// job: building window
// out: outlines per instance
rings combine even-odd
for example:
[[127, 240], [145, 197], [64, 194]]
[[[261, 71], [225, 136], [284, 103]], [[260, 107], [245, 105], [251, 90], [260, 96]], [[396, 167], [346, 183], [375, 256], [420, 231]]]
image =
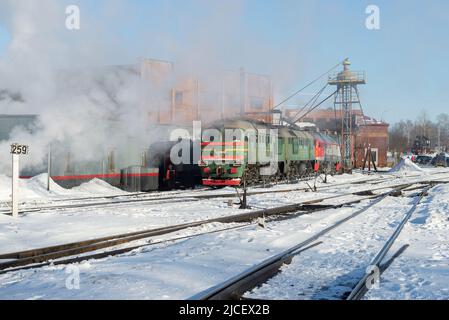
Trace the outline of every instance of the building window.
[[181, 91], [176, 91], [175, 94], [175, 105], [177, 106], [181, 106], [183, 102], [183, 92]]
[[250, 97], [250, 105], [251, 109], [263, 110], [264, 104], [264, 102], [262, 98], [258, 97]]

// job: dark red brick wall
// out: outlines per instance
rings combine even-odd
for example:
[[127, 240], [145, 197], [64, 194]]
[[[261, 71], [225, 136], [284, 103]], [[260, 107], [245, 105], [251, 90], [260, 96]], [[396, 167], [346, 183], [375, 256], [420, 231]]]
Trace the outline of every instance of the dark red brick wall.
[[356, 163], [356, 167], [362, 167], [364, 159], [366, 153], [365, 149], [371, 144], [371, 148], [378, 148], [378, 166], [383, 167], [387, 166], [388, 137], [388, 124], [371, 124], [369, 125], [363, 125], [359, 127], [356, 133], [355, 138], [355, 147]]

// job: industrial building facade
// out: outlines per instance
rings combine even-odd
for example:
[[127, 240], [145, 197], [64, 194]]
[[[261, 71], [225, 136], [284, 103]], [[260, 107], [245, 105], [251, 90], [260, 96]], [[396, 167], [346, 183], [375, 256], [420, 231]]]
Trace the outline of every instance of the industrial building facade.
[[201, 121], [205, 123], [219, 119], [227, 118], [245, 114], [261, 120], [269, 121], [269, 112], [273, 106], [272, 82], [269, 76], [245, 72], [243, 69], [235, 71], [219, 71], [202, 80], [189, 76], [180, 76], [174, 64], [170, 62], [150, 59], [146, 59], [141, 62], [141, 76], [143, 80], [151, 90], [147, 91], [144, 97], [144, 103], [148, 108], [148, 116], [151, 123], [162, 124], [192, 125], [192, 121]]
[[[107, 148], [88, 158], [71, 147], [70, 143], [51, 142], [50, 173], [53, 180], [64, 187], [73, 187], [95, 178], [104, 180], [113, 185], [131, 191], [145, 191], [152, 188], [152, 181], [158, 178], [158, 173], [153, 164], [149, 161], [152, 157], [150, 146], [156, 141], [169, 141], [171, 132], [175, 129], [181, 128], [191, 132], [194, 121], [201, 121], [205, 124], [221, 118], [230, 117], [245, 113], [252, 113], [263, 120], [269, 120], [267, 115], [272, 106], [271, 79], [267, 76], [246, 73], [242, 70], [221, 72], [210, 81], [200, 80], [180, 72], [173, 63], [165, 61], [146, 59], [135, 65], [122, 65], [78, 71], [65, 71], [60, 74], [60, 83], [79, 83], [86, 77], [104, 85], [105, 95], [113, 96], [120, 88], [115, 86], [126, 80], [139, 84], [139, 96], [140, 110], [145, 110], [142, 116], [149, 132], [141, 132], [138, 137], [128, 135], [115, 129], [120, 118], [112, 112], [104, 119], [98, 119], [100, 128], [107, 128], [106, 136], [110, 137]], [[10, 140], [10, 134], [16, 128], [21, 127], [32, 128], [39, 118], [39, 115], [2, 115], [0, 119], [0, 140]], [[27, 167], [27, 157], [22, 160], [21, 178], [26, 178], [47, 171], [47, 156], [39, 166]], [[74, 86], [77, 94], [85, 94], [83, 86]], [[114, 135], [120, 135], [120, 144], [114, 144]], [[85, 141], [86, 149], [91, 145], [91, 141]], [[109, 82], [116, 85], [106, 86]]]
[[[355, 168], [359, 168], [363, 166], [364, 159], [368, 148], [371, 147], [372, 154], [377, 166], [382, 167], [387, 167], [388, 137], [388, 132], [389, 124], [364, 115], [361, 110], [352, 110], [352, 119], [353, 133], [351, 137], [351, 157], [352, 163]], [[333, 109], [322, 109], [315, 110], [302, 119], [301, 121], [313, 123], [321, 130], [329, 134], [340, 135], [342, 117], [340, 112]], [[296, 110], [286, 110], [287, 115], [296, 113]]]
[[[150, 133], [143, 137], [127, 137], [126, 142], [110, 148], [96, 158], [88, 161], [80, 161], [69, 147], [56, 144], [52, 145], [51, 175], [55, 181], [66, 187], [73, 187], [94, 178], [103, 179], [116, 186], [131, 190], [143, 190], [141, 186], [146, 185], [150, 188], [151, 182], [142, 180], [142, 176], [152, 180], [159, 174], [152, 169], [148, 161], [151, 157], [151, 136], [157, 137], [158, 141], [169, 141], [172, 129], [183, 128], [191, 132], [193, 121], [201, 121], [205, 125], [212, 121], [239, 116], [243, 116], [267, 122], [272, 122], [273, 98], [272, 80], [269, 76], [250, 73], [240, 70], [219, 72], [208, 81], [180, 73], [172, 62], [148, 59], [143, 59], [140, 64], [123, 66], [111, 66], [94, 72], [96, 77], [109, 77], [111, 72], [117, 77], [132, 77], [142, 83], [141, 103], [146, 113], [142, 115], [146, 121], [147, 125], [155, 134]], [[387, 165], [388, 133], [388, 124], [376, 120], [363, 115], [360, 110], [353, 110], [352, 117], [354, 131], [351, 137], [351, 154], [354, 167], [361, 167], [368, 147], [370, 146], [377, 165], [383, 167]], [[315, 110], [301, 120], [313, 123], [322, 131], [338, 137], [342, 123], [342, 115], [333, 109]], [[38, 117], [34, 115], [2, 115], [0, 119], [0, 140], [8, 140], [10, 131], [19, 126], [31, 126]], [[297, 110], [284, 110], [284, 116], [289, 117], [298, 111]], [[115, 118], [112, 116], [107, 127], [113, 131]], [[76, 81], [76, 75], [65, 74], [66, 79]], [[22, 176], [29, 176], [37, 172], [23, 172]], [[46, 164], [40, 170], [46, 171]], [[118, 88], [107, 88], [114, 91]]]

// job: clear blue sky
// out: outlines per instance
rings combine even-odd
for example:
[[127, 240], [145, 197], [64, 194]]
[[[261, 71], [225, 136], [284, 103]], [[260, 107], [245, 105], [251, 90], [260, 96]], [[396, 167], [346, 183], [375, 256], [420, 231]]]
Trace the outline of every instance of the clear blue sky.
[[[346, 57], [352, 60], [352, 69], [366, 70], [368, 82], [361, 90], [364, 108], [367, 114], [392, 122], [408, 118], [414, 120], [422, 110], [426, 110], [431, 118], [442, 112], [449, 112], [449, 8], [449, 2], [445, 0], [374, 0], [369, 1], [343, 0], [313, 0], [308, 1], [292, 0], [210, 0], [206, 1], [180, 0], [127, 1], [109, 0], [76, 0], [68, 2], [80, 5], [82, 16], [89, 21], [82, 26], [85, 33], [95, 25], [99, 41], [103, 38], [113, 38], [125, 53], [110, 62], [119, 63], [139, 57], [151, 57], [172, 60], [181, 59], [183, 51], [186, 56], [194, 52], [201, 58], [209, 57], [211, 61], [223, 63], [223, 67], [236, 69], [241, 66], [258, 73], [288, 73], [288, 77], [279, 83], [282, 95], [293, 91]], [[372, 31], [365, 29], [365, 7], [371, 3], [380, 7], [380, 30]], [[10, 38], [6, 30], [0, 24], [0, 60]]]

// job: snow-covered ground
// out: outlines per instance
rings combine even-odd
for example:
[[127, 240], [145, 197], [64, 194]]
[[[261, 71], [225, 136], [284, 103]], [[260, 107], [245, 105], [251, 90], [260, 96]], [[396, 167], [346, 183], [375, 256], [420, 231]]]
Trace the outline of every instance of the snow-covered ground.
[[[94, 179], [70, 190], [63, 188], [50, 179], [50, 191], [47, 191], [47, 174], [41, 174], [30, 179], [19, 179], [19, 192], [21, 202], [31, 202], [36, 203], [36, 200], [46, 201], [63, 198], [88, 197], [106, 195], [122, 195], [127, 193], [114, 187], [103, 181], [98, 179]], [[0, 201], [10, 201], [11, 193], [11, 178], [4, 175], [0, 175]]]
[[335, 229], [320, 239], [324, 243], [295, 257], [290, 265], [284, 266], [281, 273], [247, 296], [252, 298], [273, 299], [341, 299], [349, 292], [363, 275], [370, 262], [382, 247], [393, 232], [412, 200], [407, 198], [395, 198], [389, 197], [349, 222]]
[[424, 170], [407, 158], [406, 158], [404, 159], [403, 159], [394, 167], [389, 171], [392, 172], [400, 172], [405, 174], [415, 172], [423, 172]]
[[[18, 271], [0, 275], [0, 299], [103, 299], [183, 299], [229, 278], [262, 260], [302, 241], [336, 221], [367, 205], [365, 201], [350, 207], [324, 211], [288, 220], [269, 223], [267, 229], [252, 225], [217, 233], [145, 247], [124, 255], [77, 264], [80, 271], [80, 290], [66, 289], [67, 266], [50, 266], [39, 269]], [[18, 218], [0, 214], [0, 253], [34, 248], [200, 220], [243, 212], [235, 205], [228, 207], [228, 200], [223, 198], [196, 201], [131, 203], [83, 208], [50, 209], [26, 213]], [[409, 198], [388, 198], [372, 209], [323, 237], [323, 244], [300, 255], [278, 276], [251, 294], [259, 297], [281, 299], [337, 298], [339, 291], [333, 287], [337, 283], [343, 287], [363, 271], [364, 267], [389, 235], [411, 201]], [[424, 286], [427, 280], [435, 291], [431, 294], [410, 292], [410, 297], [423, 298], [430, 297], [449, 298], [448, 292], [442, 289], [449, 287], [448, 271], [449, 239], [447, 213], [449, 201], [445, 196], [449, 190], [442, 186], [434, 189], [401, 236], [406, 238], [410, 246], [383, 276], [380, 289], [370, 293], [369, 298], [399, 298], [406, 293], [410, 285], [404, 272], [411, 276], [417, 286]], [[379, 188], [403, 182], [447, 178], [449, 170], [403, 168], [394, 172], [369, 175], [359, 173], [328, 177], [328, 184], [317, 182], [318, 192], [306, 192], [298, 189], [307, 187], [306, 183], [277, 185], [266, 190], [286, 192], [272, 192], [249, 197], [249, 203], [254, 209], [271, 207], [369, 189], [371, 184], [349, 184], [349, 182], [371, 180]], [[73, 203], [74, 198], [116, 195], [120, 197], [128, 194], [97, 180], [69, 191], [53, 185], [49, 194], [46, 188], [46, 177], [43, 175], [21, 183], [22, 206], [57, 203]], [[152, 239], [154, 241], [222, 229], [230, 226], [215, 223]], [[188, 196], [193, 194], [222, 193], [236, 192], [230, 188], [218, 191], [200, 190], [177, 192], [155, 193], [154, 197], [172, 195]], [[10, 181], [0, 175], [0, 200], [8, 201]], [[437, 270], [431, 279], [423, 272], [432, 266]], [[413, 239], [417, 246], [414, 250], [409, 239]], [[407, 259], [415, 259], [408, 268]], [[145, 244], [146, 239], [132, 244]], [[422, 274], [418, 274], [422, 258]], [[262, 187], [252, 191], [265, 191]], [[411, 285], [410, 290], [420, 290]]]
[[366, 299], [449, 299], [449, 185], [441, 185], [434, 188], [406, 226], [393, 247], [391, 251], [396, 252], [401, 246], [408, 244], [408, 248], [402, 255], [398, 257], [382, 276], [379, 288], [369, 292]]

